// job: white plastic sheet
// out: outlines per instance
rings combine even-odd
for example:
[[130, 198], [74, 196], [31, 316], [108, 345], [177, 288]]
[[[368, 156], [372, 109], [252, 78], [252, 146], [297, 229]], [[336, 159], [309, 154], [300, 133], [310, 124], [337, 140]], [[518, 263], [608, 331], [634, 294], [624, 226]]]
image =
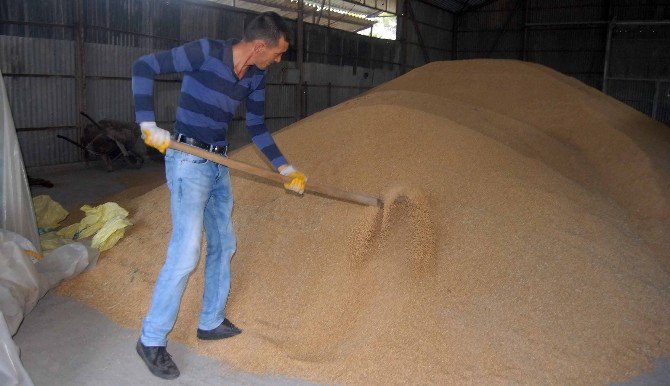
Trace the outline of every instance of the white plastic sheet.
[[90, 242], [86, 244], [79, 242], [66, 245], [56, 249], [44, 256], [37, 264], [33, 264], [29, 251], [36, 252], [34, 244], [19, 234], [0, 228], [0, 351], [0, 385], [32, 385], [16, 354], [16, 347], [11, 337], [18, 329], [25, 315], [33, 309], [41, 297], [50, 289], [56, 286], [61, 281], [75, 276], [87, 268], [96, 264], [99, 255], [98, 251], [90, 247]]
[[46, 281], [38, 273], [30, 257], [24, 250], [35, 250], [34, 246], [28, 240], [17, 234], [9, 231], [0, 231], [0, 310], [4, 315], [10, 334], [13, 335], [17, 330], [25, 314], [34, 308], [38, 301], [47, 291]]
[[33, 386], [33, 383], [23, 366], [20, 360], [18, 348], [11, 337], [9, 333], [8, 327], [3, 316], [2, 312], [0, 312], [0, 385], [13, 386]]
[[90, 240], [86, 243], [78, 242], [68, 244], [58, 248], [49, 253], [36, 264], [36, 268], [41, 277], [45, 281], [48, 288], [52, 288], [58, 285], [62, 281], [73, 277], [85, 270], [95, 266], [100, 252], [95, 249], [90, 247]]
[[5, 229], [13, 231], [22, 235], [28, 239], [40, 250], [39, 238], [30, 191], [19, 145], [2, 75], [0, 71], [0, 229]]

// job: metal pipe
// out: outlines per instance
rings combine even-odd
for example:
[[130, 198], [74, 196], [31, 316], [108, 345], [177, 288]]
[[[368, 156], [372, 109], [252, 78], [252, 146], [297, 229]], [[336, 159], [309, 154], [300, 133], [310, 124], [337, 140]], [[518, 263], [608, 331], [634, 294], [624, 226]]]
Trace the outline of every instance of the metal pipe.
[[304, 0], [298, 0], [297, 30], [297, 64], [299, 75], [299, 80], [297, 88], [297, 111], [298, 115], [297, 120], [304, 118], [304, 70]]
[[[544, 23], [529, 23], [525, 26], [532, 27], [557, 26], [562, 26], [595, 25], [599, 25], [612, 24], [612, 21], [584, 21], [580, 22], [566, 22]], [[670, 25], [670, 20], [648, 20], [644, 21], [617, 21], [613, 23], [616, 25]]]
[[529, 27], [558, 26], [589, 25], [602, 25], [612, 23], [607, 21], [584, 21], [582, 22], [564, 22], [542, 23], [527, 23], [526, 26]]
[[[78, 111], [83, 112], [87, 112], [87, 100], [85, 66], [85, 25], [84, 0], [77, 0], [75, 6], [75, 15], [74, 22], [76, 26], [75, 33], [75, 73], [76, 95], [76, 100]], [[79, 139], [82, 135], [86, 124], [82, 116], [79, 116], [77, 121], [78, 133]], [[85, 156], [82, 151], [81, 156]]]
[[657, 119], [658, 108], [660, 93], [660, 81], [656, 81], [655, 84], [655, 90], [652, 109], [652, 116], [651, 114], [652, 119]]
[[523, 30], [522, 47], [522, 51], [521, 60], [526, 62], [527, 56], [527, 48], [528, 22], [529, 8], [530, 4], [530, 0], [525, 0], [523, 7]]
[[416, 21], [416, 16], [414, 12], [413, 8], [411, 4], [411, 0], [406, 0], [407, 10], [411, 19], [416, 33], [418, 38], [420, 47], [422, 51], [425, 63], [430, 63], [430, 58], [429, 53], [424, 43], [422, 35], [418, 25]]
[[611, 45], [612, 35], [615, 24], [616, 17], [614, 17], [611, 22], [608, 29], [607, 39], [606, 46], [604, 62], [603, 77], [602, 88], [602, 92], [606, 94], [607, 90], [607, 74], [609, 70], [609, 65]]
[[401, 61], [400, 70], [400, 75], [407, 73], [408, 59], [407, 34], [407, 5], [409, 0], [402, 0], [402, 8], [400, 28], [401, 45], [400, 50], [400, 63]]
[[670, 20], [650, 20], [648, 21], [623, 21], [617, 22], [614, 24], [619, 25], [670, 25]]
[[458, 43], [458, 23], [459, 15], [457, 14], [453, 14], [452, 41], [452, 51], [451, 58], [452, 60], [456, 60], [458, 59], [457, 55]]

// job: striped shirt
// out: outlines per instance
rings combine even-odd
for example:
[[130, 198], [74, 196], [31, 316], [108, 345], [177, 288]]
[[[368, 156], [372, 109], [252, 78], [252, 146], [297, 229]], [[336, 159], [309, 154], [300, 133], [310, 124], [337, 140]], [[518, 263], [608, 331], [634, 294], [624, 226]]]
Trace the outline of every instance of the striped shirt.
[[231, 39], [225, 41], [209, 39], [201, 39], [170, 50], [142, 56], [132, 65], [132, 86], [137, 122], [156, 121], [154, 112], [153, 93], [154, 77], [159, 74], [184, 73], [176, 117], [175, 132], [214, 145], [227, 145], [227, 131], [236, 109], [242, 101], [246, 101], [246, 126], [254, 143], [270, 161], [275, 168], [288, 163], [276, 145], [264, 122], [265, 92], [266, 78], [265, 71], [252, 65], [240, 80], [234, 72], [232, 46], [239, 40]]

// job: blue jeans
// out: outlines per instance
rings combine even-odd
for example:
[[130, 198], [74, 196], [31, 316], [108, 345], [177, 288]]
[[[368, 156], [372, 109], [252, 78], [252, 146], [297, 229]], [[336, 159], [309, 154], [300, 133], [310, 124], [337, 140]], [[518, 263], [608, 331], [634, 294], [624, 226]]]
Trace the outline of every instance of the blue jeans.
[[170, 191], [170, 203], [173, 227], [165, 263], [157, 279], [148, 313], [143, 323], [141, 338], [142, 343], [147, 346], [166, 346], [167, 336], [174, 325], [181, 300], [189, 275], [197, 265], [200, 256], [203, 222], [207, 240], [203, 302], [199, 318], [199, 328], [205, 330], [215, 329], [225, 318], [225, 307], [230, 287], [230, 260], [235, 251], [236, 241], [231, 220], [233, 201], [232, 191], [227, 167], [186, 153], [168, 149], [165, 158], [167, 184]]

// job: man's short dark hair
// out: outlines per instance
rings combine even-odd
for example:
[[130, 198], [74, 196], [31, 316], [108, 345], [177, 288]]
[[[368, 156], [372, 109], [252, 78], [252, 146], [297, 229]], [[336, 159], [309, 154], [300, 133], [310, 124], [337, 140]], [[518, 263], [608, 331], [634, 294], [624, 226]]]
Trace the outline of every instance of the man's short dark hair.
[[276, 12], [265, 12], [260, 14], [249, 22], [245, 28], [244, 37], [246, 41], [252, 41], [258, 39], [262, 40], [270, 46], [276, 45], [282, 37], [288, 42], [289, 40], [289, 30], [283, 19]]

